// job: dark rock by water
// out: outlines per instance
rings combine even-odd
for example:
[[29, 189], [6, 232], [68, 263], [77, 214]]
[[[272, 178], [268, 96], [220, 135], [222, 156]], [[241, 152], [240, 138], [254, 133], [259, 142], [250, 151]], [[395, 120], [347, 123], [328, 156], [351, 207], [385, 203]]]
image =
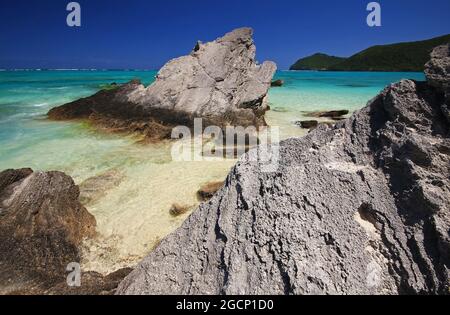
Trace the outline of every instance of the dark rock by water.
[[311, 120], [309, 121], [297, 121], [295, 124], [302, 128], [307, 129], [312, 129], [317, 127], [319, 123], [315, 120]]
[[310, 112], [306, 112], [303, 114], [307, 117], [327, 118], [338, 119], [343, 117], [344, 116], [349, 114], [349, 111], [347, 110], [333, 110], [331, 111], [324, 111]]
[[224, 184], [223, 180], [219, 182], [214, 182], [208, 183], [204, 185], [198, 190], [197, 195], [197, 196], [200, 201], [206, 201], [212, 198], [217, 191], [221, 189], [224, 185]]
[[271, 82], [271, 87], [282, 87], [284, 85], [284, 81], [282, 80], [276, 80]]
[[113, 294], [119, 282], [132, 270], [125, 270], [106, 276], [91, 272], [82, 274], [83, 284], [81, 288], [71, 288], [66, 284], [67, 266], [71, 263], [81, 263], [80, 248], [83, 239], [95, 236], [96, 219], [79, 203], [79, 190], [70, 177], [60, 172], [34, 172], [30, 169], [0, 171], [0, 294]]

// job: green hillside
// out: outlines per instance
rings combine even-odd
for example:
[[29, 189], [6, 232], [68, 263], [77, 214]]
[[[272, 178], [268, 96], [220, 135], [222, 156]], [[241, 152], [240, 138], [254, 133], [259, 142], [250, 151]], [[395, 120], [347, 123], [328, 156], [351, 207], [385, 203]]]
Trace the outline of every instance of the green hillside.
[[298, 60], [295, 64], [290, 67], [290, 70], [325, 70], [332, 66], [337, 64], [345, 60], [345, 58], [338, 57], [326, 55], [327, 54], [318, 53], [311, 56], [304, 58]]
[[[315, 61], [314, 66], [308, 69], [315, 70], [342, 71], [415, 71], [420, 72], [424, 70], [424, 65], [429, 59], [430, 53], [434, 47], [450, 42], [450, 34], [443, 36], [423, 41], [409, 42], [387, 45], [375, 46], [371, 47], [348, 58], [335, 63], [327, 64], [320, 64], [320, 58], [313, 58]], [[306, 70], [307, 67], [300, 69], [293, 65], [290, 70]], [[299, 60], [299, 61], [314, 57], [315, 55], [310, 57]], [[324, 61], [329, 60], [328, 58], [323, 58]]]

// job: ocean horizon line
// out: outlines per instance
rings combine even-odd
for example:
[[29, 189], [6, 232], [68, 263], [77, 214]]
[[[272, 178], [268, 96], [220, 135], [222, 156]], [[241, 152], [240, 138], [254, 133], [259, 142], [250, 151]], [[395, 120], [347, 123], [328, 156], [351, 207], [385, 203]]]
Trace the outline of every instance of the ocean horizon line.
[[[96, 72], [94, 71], [103, 72], [128, 72], [156, 72], [160, 69], [112, 69], [80, 68], [81, 69], [73, 68], [50, 69], [44, 68], [24, 68], [12, 69], [0, 68], [0, 72], [30, 72], [61, 71], [69, 71], [78, 72], [85, 71]], [[350, 71], [340, 70], [332, 70], [334, 71], [326, 70], [298, 70], [282, 69], [278, 69], [277, 72], [293, 72], [291, 73], [300, 72], [312, 72], [335, 73], [342, 73], [346, 72], [361, 73], [420, 73], [420, 71], [364, 71], [354, 70]]]

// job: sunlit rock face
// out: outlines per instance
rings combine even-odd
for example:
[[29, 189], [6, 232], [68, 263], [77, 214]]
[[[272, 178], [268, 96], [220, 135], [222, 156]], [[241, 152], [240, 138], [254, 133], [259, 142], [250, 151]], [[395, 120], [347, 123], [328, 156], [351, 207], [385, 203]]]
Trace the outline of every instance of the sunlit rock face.
[[440, 65], [448, 64], [448, 47], [439, 47], [434, 52], [426, 73], [428, 82], [403, 81], [391, 85], [350, 118], [331, 126], [321, 125], [302, 139], [291, 139], [280, 143], [279, 170], [270, 173], [264, 172], [261, 164], [248, 158], [257, 153], [256, 149], [250, 150], [231, 171], [222, 189], [209, 201], [201, 205], [178, 230], [164, 240], [119, 286], [118, 294], [418, 294], [431, 293], [448, 294], [450, 274], [450, 147], [447, 92], [449, 77]]
[[255, 60], [256, 48], [252, 39], [253, 31], [249, 28], [242, 28], [233, 31], [214, 41], [205, 44], [198, 42], [192, 52], [188, 55], [171, 60], [160, 70], [154, 83], [146, 87], [136, 80], [115, 89], [100, 92], [92, 96], [52, 109], [49, 113], [50, 119], [86, 119], [118, 129], [142, 132], [150, 138], [168, 138], [172, 127], [179, 124], [192, 126], [194, 118], [204, 118], [204, 126], [215, 125], [222, 127], [226, 125], [259, 127], [265, 125], [264, 114], [268, 109], [267, 96], [276, 67], [272, 61], [258, 65]]

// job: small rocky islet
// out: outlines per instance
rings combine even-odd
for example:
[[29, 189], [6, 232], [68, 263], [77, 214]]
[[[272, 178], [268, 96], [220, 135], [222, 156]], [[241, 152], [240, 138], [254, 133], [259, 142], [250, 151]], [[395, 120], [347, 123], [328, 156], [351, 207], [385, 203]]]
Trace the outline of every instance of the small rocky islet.
[[[3, 293], [37, 294], [447, 294], [449, 289], [450, 239], [450, 182], [450, 53], [449, 44], [434, 49], [425, 71], [427, 82], [405, 80], [388, 87], [365, 107], [348, 118], [329, 125], [310, 122], [309, 128], [315, 128], [306, 137], [282, 141], [278, 171], [263, 173], [260, 165], [243, 157], [231, 171], [225, 182], [206, 183], [198, 192], [198, 198], [203, 202], [179, 229], [164, 239], [134, 270], [122, 269], [105, 276], [94, 272], [83, 273], [83, 287], [75, 289], [68, 288], [65, 281], [67, 263], [80, 261], [80, 244], [83, 239], [96, 237], [96, 220], [80, 202], [80, 190], [69, 176], [59, 172], [36, 172], [30, 169], [7, 170], [0, 173], [0, 268]], [[191, 126], [195, 118], [203, 117], [207, 125], [265, 126], [264, 113], [268, 110], [267, 93], [271, 86], [276, 66], [270, 62], [257, 65], [251, 29], [242, 27], [210, 43], [198, 43], [190, 55], [172, 60], [161, 69], [155, 83], [146, 88], [138, 80], [107, 88], [92, 96], [52, 109], [48, 115], [51, 120], [85, 120], [96, 126], [122, 132], [140, 133], [150, 141], [169, 139], [172, 127], [180, 124]], [[332, 111], [327, 113], [308, 113], [312, 117], [340, 120], [349, 111]], [[82, 188], [82, 198], [88, 201], [97, 197], [87, 181]], [[175, 204], [169, 213], [175, 216], [184, 213], [189, 206]]]
[[206, 43], [198, 42], [192, 52], [188, 55], [171, 60], [158, 72], [155, 82], [146, 88], [138, 79], [115, 88], [102, 90], [93, 96], [81, 99], [50, 110], [48, 117], [53, 120], [70, 120], [81, 119], [102, 127], [117, 131], [140, 133], [150, 140], [157, 141], [171, 138], [172, 129], [180, 125], [193, 128], [195, 118], [203, 118], [203, 129], [209, 126], [218, 126], [222, 128], [228, 126], [256, 127], [267, 126], [263, 116], [268, 109], [267, 94], [276, 70], [276, 64], [268, 61], [258, 65], [255, 60], [256, 50], [252, 37], [253, 31], [249, 28], [240, 28], [212, 42]]

